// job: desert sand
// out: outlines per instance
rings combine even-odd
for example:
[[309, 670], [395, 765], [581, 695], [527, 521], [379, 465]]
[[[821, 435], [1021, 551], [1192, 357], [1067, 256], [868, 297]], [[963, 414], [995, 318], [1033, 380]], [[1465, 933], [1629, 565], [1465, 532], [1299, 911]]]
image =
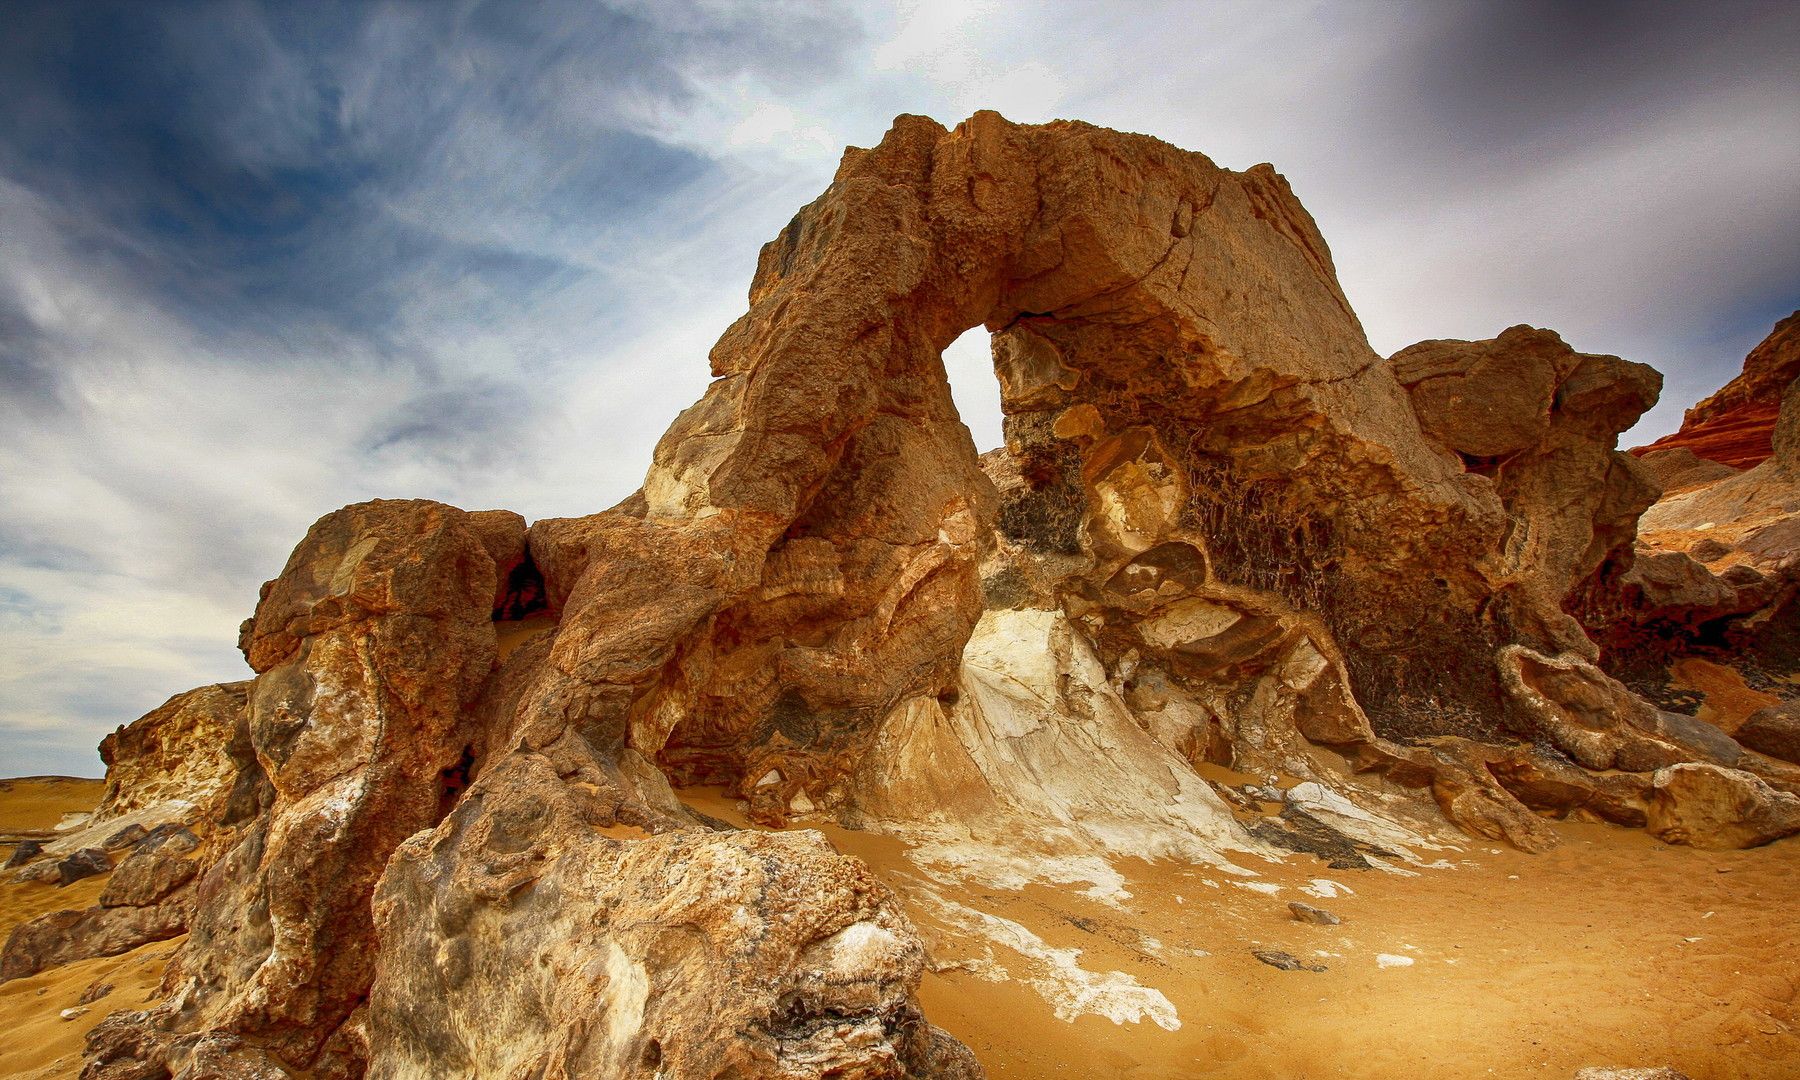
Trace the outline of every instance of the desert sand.
[[[1255, 883], [1238, 883], [1205, 868], [1121, 859], [1128, 897], [1107, 901], [1035, 883], [1014, 892], [935, 880], [908, 858], [909, 844], [892, 836], [805, 822], [872, 867], [902, 898], [933, 954], [921, 999], [932, 1018], [973, 1048], [994, 1077], [1219, 1078], [1304, 1080], [1332, 1077], [1568, 1077], [1581, 1066], [1673, 1064], [1698, 1080], [1800, 1077], [1795, 1004], [1800, 958], [1792, 949], [1794, 912], [1800, 909], [1800, 842], [1743, 851], [1709, 852], [1661, 844], [1642, 832], [1592, 824], [1558, 823], [1561, 846], [1537, 856], [1472, 841], [1441, 868], [1413, 875], [1331, 869], [1307, 855], [1258, 866]], [[84, 1034], [110, 1011], [149, 1004], [177, 939], [0, 985], [0, 1077], [75, 1077]], [[36, 828], [99, 799], [98, 782], [23, 780], [0, 786], [0, 824], [15, 830]], [[93, 877], [62, 889], [42, 884], [0, 885], [0, 931], [44, 911], [93, 904], [105, 879]], [[683, 793], [694, 807], [739, 827], [754, 828], [738, 803], [703, 787]], [[1281, 950], [1325, 971], [1282, 971], [1256, 960], [1251, 949]], [[1340, 926], [1316, 926], [1292, 918], [1289, 900], [1312, 904], [1344, 919]], [[99, 982], [115, 988], [71, 1021], [58, 1015]]]
[[[70, 964], [0, 985], [0, 1059], [0, 1076], [30, 1080], [78, 1076], [82, 1042], [88, 1030], [116, 1008], [138, 1008], [155, 999], [163, 965], [180, 943], [179, 939], [147, 945], [123, 955]], [[59, 777], [37, 777], [0, 781], [0, 836], [47, 835], [66, 814], [93, 810], [105, 788], [102, 780]], [[63, 887], [40, 883], [0, 883], [0, 939], [18, 924], [50, 911], [94, 905], [108, 878], [97, 875]], [[110, 983], [114, 989], [71, 1020], [60, 1017], [63, 1010], [83, 1008], [79, 1000], [90, 987]], [[10, 854], [10, 839], [3, 847]]]
[[[1204, 869], [1121, 860], [1130, 898], [1109, 905], [1072, 891], [1031, 884], [1016, 893], [930, 881], [896, 838], [815, 824], [840, 850], [866, 860], [902, 898], [933, 954], [920, 999], [932, 1020], [971, 1046], [993, 1077], [1230, 1078], [1237, 1080], [1322, 1080], [1343, 1077], [1570, 1077], [1580, 1067], [1673, 1065], [1699, 1080], [1800, 1077], [1800, 1037], [1794, 1008], [1800, 958], [1792, 948], [1795, 911], [1800, 909], [1800, 842], [1744, 851], [1712, 852], [1663, 845], [1644, 833], [1595, 824], [1558, 823], [1559, 847], [1539, 856], [1472, 841], [1443, 868], [1412, 875], [1331, 869], [1308, 855], [1258, 867], [1254, 889]], [[743, 827], [754, 827], [734, 803], [711, 791], [689, 790], [695, 808]], [[1281, 950], [1326, 971], [1282, 971], [1256, 960], [1251, 949]], [[987, 935], [947, 920], [945, 901], [1015, 925], [987, 922]], [[1340, 926], [1302, 924], [1288, 910], [1290, 900], [1321, 907], [1343, 918]], [[1147, 1002], [1152, 1010], [1121, 1024], [1100, 1015]]]

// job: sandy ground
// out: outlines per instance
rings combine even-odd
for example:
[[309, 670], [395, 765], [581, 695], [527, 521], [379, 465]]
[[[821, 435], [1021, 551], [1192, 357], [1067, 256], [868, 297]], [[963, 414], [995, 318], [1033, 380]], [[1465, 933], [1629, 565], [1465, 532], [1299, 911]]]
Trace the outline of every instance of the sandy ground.
[[1748, 686], [1741, 675], [1731, 668], [1698, 658], [1687, 658], [1676, 662], [1671, 671], [1673, 687], [1693, 691], [1701, 698], [1696, 717], [1711, 723], [1729, 733], [1734, 732], [1750, 715], [1767, 706], [1779, 704], [1782, 699], [1776, 695], [1756, 690]]
[[[1374, 871], [1334, 871], [1308, 856], [1254, 866], [1262, 876], [1253, 890], [1211, 872], [1168, 864], [1120, 863], [1131, 897], [1114, 905], [1037, 884], [1016, 892], [950, 886], [925, 878], [895, 837], [818, 826], [839, 848], [867, 860], [897, 891], [928, 940], [935, 969], [921, 988], [927, 1016], [971, 1045], [993, 1077], [1250, 1078], [1301, 1080], [1348, 1077], [1570, 1077], [1581, 1066], [1674, 1064], [1697, 1080], [1800, 1077], [1800, 1023], [1794, 998], [1800, 982], [1800, 840], [1744, 852], [1705, 852], [1663, 845], [1641, 832], [1601, 825], [1563, 824], [1561, 847], [1537, 857], [1479, 843], [1452, 859], [1456, 866], [1411, 877]], [[748, 826], [734, 804], [714, 791], [683, 793], [712, 815]], [[1286, 906], [1291, 899], [1327, 909], [1345, 920], [1339, 927], [1298, 923]], [[1282, 950], [1326, 971], [1281, 971], [1252, 957], [1251, 948]], [[1117, 1023], [1097, 1013], [1131, 1014], [1138, 1018]]]
[[[0, 1077], [40, 1080], [78, 1076], [85, 1033], [114, 1009], [140, 1008], [154, 1000], [164, 964], [181, 939], [151, 944], [123, 955], [73, 964], [0, 985]], [[65, 814], [92, 810], [105, 790], [102, 780], [45, 777], [0, 781], [0, 835], [13, 836], [48, 833]], [[40, 883], [0, 883], [0, 938], [15, 926], [45, 912], [95, 905], [107, 879], [98, 875], [63, 887]], [[78, 1001], [85, 991], [98, 984], [112, 984], [112, 992], [84, 1007]], [[82, 1009], [81, 1015], [66, 1020], [59, 1014], [68, 1009]]]
[[[930, 945], [934, 970], [921, 988], [927, 1015], [972, 1046], [993, 1077], [1177, 1078], [1570, 1077], [1579, 1066], [1675, 1064], [1697, 1080], [1800, 1077], [1800, 949], [1800, 840], [1743, 852], [1705, 852], [1662, 845], [1643, 833], [1598, 825], [1562, 824], [1562, 846], [1538, 857], [1477, 843], [1451, 858], [1456, 867], [1413, 876], [1329, 869], [1306, 855], [1277, 864], [1256, 863], [1255, 889], [1191, 866], [1121, 861], [1130, 897], [1109, 902], [1041, 884], [1010, 892], [933, 880], [908, 858], [908, 844], [891, 836], [817, 825], [840, 849], [865, 859], [896, 889]], [[148, 1005], [177, 939], [0, 985], [0, 1077], [75, 1077], [84, 1034], [110, 1010]], [[15, 780], [0, 788], [0, 829], [32, 827], [84, 807], [69, 785]], [[0, 884], [0, 932], [42, 911], [93, 904], [104, 881], [96, 877], [68, 887]], [[735, 802], [702, 788], [683, 795], [706, 813], [748, 827]], [[1314, 926], [1291, 918], [1290, 899], [1322, 907], [1344, 918], [1341, 926]], [[1254, 959], [1252, 948], [1281, 950], [1325, 971], [1282, 971]], [[96, 982], [116, 988], [71, 1021], [58, 1016]]]
[[0, 781], [0, 836], [10, 837], [22, 834], [49, 833], [66, 814], [90, 811], [97, 805], [104, 791], [104, 780], [66, 777], [30, 777]]
[[[74, 963], [0, 985], [0, 1046], [0, 1076], [25, 1080], [62, 1080], [79, 1076], [80, 1056], [86, 1033], [113, 1011], [144, 1008], [158, 999], [158, 987], [166, 962], [185, 938], [178, 938], [146, 945], [122, 955]], [[85, 1007], [78, 1000], [91, 987], [110, 984], [114, 989]], [[61, 1012], [79, 1008], [81, 1014], [64, 1020]]]

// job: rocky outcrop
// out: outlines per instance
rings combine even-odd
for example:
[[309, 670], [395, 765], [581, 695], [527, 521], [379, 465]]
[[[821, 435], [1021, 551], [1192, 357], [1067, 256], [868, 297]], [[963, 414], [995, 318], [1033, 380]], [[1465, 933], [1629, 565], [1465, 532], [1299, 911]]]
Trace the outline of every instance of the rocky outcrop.
[[499, 580], [495, 561], [465, 512], [430, 502], [374, 502], [340, 510], [316, 523], [278, 578], [268, 584], [240, 643], [259, 674], [249, 692], [244, 738], [233, 749], [239, 765], [237, 802], [254, 815], [197, 887], [201, 906], [181, 956], [181, 982], [174, 996], [154, 1013], [129, 1015], [108, 1031], [131, 1028], [131, 1038], [99, 1043], [95, 1068], [126, 1074], [142, 1060], [180, 1065], [204, 1042], [215, 1053], [273, 1062], [326, 1075], [350, 1075], [361, 1067], [359, 1024], [340, 1034], [367, 994], [374, 966], [371, 895], [388, 857], [408, 836], [437, 822], [444, 797], [444, 774], [458, 766], [471, 739], [465, 717], [495, 662], [495, 634], [490, 621]]
[[1607, 667], [1650, 693], [1667, 683], [1672, 663], [1693, 655], [1741, 669], [1759, 686], [1779, 690], [1782, 676], [1800, 673], [1800, 382], [1787, 387], [1772, 440], [1773, 454], [1755, 467], [1670, 492], [1641, 516], [1635, 557], [1610, 562], [1582, 589], [1575, 605], [1592, 634], [1605, 647]]
[[1770, 334], [1747, 355], [1741, 373], [1717, 392], [1686, 411], [1680, 430], [1633, 452], [1642, 454], [1682, 447], [1702, 458], [1736, 468], [1752, 468], [1772, 454], [1772, 436], [1784, 391], [1800, 376], [1800, 310], [1779, 321]]
[[[1317, 850], [1351, 865], [1424, 860], [1452, 825], [1537, 850], [1556, 841], [1544, 813], [1587, 813], [1685, 841], [1759, 842], [1787, 804], [1777, 790], [1732, 821], [1724, 795], [1700, 794], [1686, 762], [1787, 785], [1788, 767], [1649, 707], [1594, 666], [1599, 650], [1564, 606], [1573, 589], [1629, 562], [1638, 517], [1657, 487], [1615, 440], [1655, 398], [1660, 379], [1642, 365], [1573, 351], [1551, 332], [1518, 326], [1487, 342], [1426, 341], [1384, 361], [1368, 347], [1314, 223], [1271, 167], [1233, 172], [1154, 140], [1068, 122], [1024, 127], [983, 112], [953, 130], [904, 116], [877, 148], [848, 151], [830, 188], [762, 250], [746, 312], [712, 349], [713, 384], [660, 440], [642, 490], [603, 514], [533, 523], [424, 502], [359, 504], [321, 519], [268, 587], [239, 642], [257, 675], [225, 749], [235, 770], [169, 1001], [94, 1029], [87, 1076], [682, 1075], [769, 1077], [978, 1075], [966, 1051], [918, 1016], [919, 938], [869, 872], [808, 836], [722, 833], [677, 801], [670, 785], [720, 784], [766, 826], [817, 816], [904, 834], [995, 880], [1103, 881], [1106, 853], [1178, 858], [1249, 876], [1242, 857]], [[1008, 445], [983, 463], [956, 414], [939, 354], [974, 325], [991, 332]], [[1247, 823], [1201, 770], [1215, 763], [1289, 779], [1280, 820]], [[148, 867], [130, 876], [133, 894], [165, 880]]]
[[15, 927], [0, 953], [0, 982], [25, 977], [50, 967], [94, 957], [116, 955], [149, 942], [167, 939], [187, 931], [196, 904], [191, 884], [202, 866], [192, 855], [200, 842], [192, 833], [176, 826], [143, 836], [116, 868], [96, 850], [97, 873], [112, 872], [94, 908], [51, 912]]
[[249, 682], [206, 686], [180, 694], [128, 726], [122, 726], [102, 740], [100, 754], [107, 767], [107, 788], [92, 818], [100, 823], [166, 805], [179, 814], [181, 806], [206, 809], [227, 794], [237, 772], [227, 752], [235, 728], [241, 723]]
[[[1656, 500], [1660, 488], [1634, 458], [1615, 449], [1616, 435], [1630, 426], [1656, 399], [1662, 379], [1652, 368], [1611, 357], [1575, 353], [1553, 333], [1520, 325], [1487, 342], [1431, 341], [1412, 346], [1392, 357], [1395, 374], [1407, 388], [1427, 434], [1458, 454], [1473, 473], [1489, 479], [1513, 523], [1499, 557], [1506, 587], [1531, 596], [1531, 602], [1510, 604], [1521, 616], [1549, 610], [1560, 616], [1562, 601], [1574, 584], [1595, 571], [1609, 554], [1631, 545], [1639, 515]], [[1596, 654], [1578, 635], [1565, 644], [1590, 659]]]
[[980, 1076], [966, 1050], [922, 1021], [915, 995], [925, 956], [917, 937], [885, 888], [858, 862], [840, 857], [815, 833], [772, 834], [683, 829], [653, 836], [618, 822], [609, 800], [566, 785], [543, 757], [516, 755], [476, 786], [438, 830], [415, 837], [395, 855], [376, 900], [381, 959], [368, 1013], [371, 1077], [546, 1075], [630, 1077], [699, 1076]]

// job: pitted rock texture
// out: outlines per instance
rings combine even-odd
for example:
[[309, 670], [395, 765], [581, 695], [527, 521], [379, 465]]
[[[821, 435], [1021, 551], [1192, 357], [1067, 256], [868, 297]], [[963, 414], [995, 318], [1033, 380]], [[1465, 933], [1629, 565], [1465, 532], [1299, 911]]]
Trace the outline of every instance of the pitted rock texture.
[[[763, 250], [747, 313], [713, 349], [714, 386], [664, 436], [642, 493], [599, 517], [535, 524], [530, 548], [563, 615], [548, 664], [597, 704], [586, 722], [656, 758], [676, 781], [730, 784], [765, 822], [783, 822], [795, 804], [841, 810], [879, 727], [911, 702], [957, 695], [959, 653], [993, 591], [981, 576], [996, 536], [1017, 550], [1013, 578], [1039, 584], [1029, 603], [1070, 607], [1088, 637], [1121, 627], [1106, 663], [1124, 662], [1128, 639], [1181, 603], [1214, 604], [1232, 628], [1196, 629], [1137, 650], [1146, 677], [1181, 657], [1181, 684], [1212, 677], [1232, 691], [1296, 648], [1294, 684], [1278, 692], [1325, 741], [1342, 747], [1449, 736], [1506, 739], [1511, 711], [1495, 659], [1506, 644], [1593, 658], [1593, 646], [1560, 604], [1571, 587], [1632, 535], [1632, 519], [1655, 491], [1612, 442], [1654, 398], [1659, 379], [1640, 365], [1572, 352], [1551, 334], [1519, 328], [1490, 343], [1427, 343], [1431, 363], [1385, 363], [1371, 351], [1335, 280], [1324, 241], [1283, 180], [1267, 166], [1237, 174], [1153, 140], [1067, 123], [1025, 128], [984, 112], [951, 132], [923, 118], [902, 118], [879, 148], [848, 153], [833, 186]], [[955, 416], [938, 352], [971, 325], [990, 329], [1019, 490], [1000, 507]], [[1507, 404], [1516, 459], [1501, 466], [1454, 448], [1456, 381], [1537, 379]], [[1530, 815], [1493, 782], [1425, 754], [1406, 773], [1452, 771], [1524, 833]]]
[[1800, 375], [1800, 310], [1779, 321], [1771, 333], [1748, 354], [1741, 373], [1715, 393], [1686, 411], [1680, 430], [1633, 452], [1644, 454], [1663, 449], [1684, 448], [1705, 459], [1738, 468], [1752, 468], [1772, 454], [1772, 438], [1783, 393]]
[[[211, 1032], [213, 1054], [241, 1044], [246, 1055], [323, 1075], [352, 1075], [361, 1069], [355, 1031], [338, 1037], [368, 991], [374, 968], [371, 894], [389, 855], [409, 836], [439, 820], [443, 772], [453, 767], [470, 741], [465, 715], [489, 675], [497, 649], [491, 620], [497, 577], [495, 561], [462, 511], [430, 502], [374, 502], [340, 510], [315, 524], [280, 577], [266, 586], [255, 618], [244, 628], [245, 653], [260, 672], [249, 693], [245, 743], [237, 747], [240, 794], [250, 816], [198, 886], [199, 910], [180, 958], [181, 984], [169, 1002], [134, 1019], [152, 1066], [181, 1066]], [[141, 1062], [102, 1042], [96, 1063], [122, 1073]]]
[[398, 851], [376, 898], [381, 958], [369, 1008], [371, 1078], [524, 1076], [691, 1077], [979, 1077], [968, 1052], [922, 1021], [915, 996], [924, 961], [923, 947], [892, 898], [861, 863], [838, 856], [816, 832], [775, 834], [682, 829], [654, 836], [617, 824], [606, 802], [562, 783], [545, 759], [520, 754], [470, 793], [438, 830], [417, 836]]
[[138, 720], [109, 734], [100, 744], [100, 754], [107, 767], [107, 788], [92, 820], [101, 822], [173, 802], [185, 803], [205, 811], [227, 795], [237, 773], [226, 750], [235, 728], [242, 720], [249, 683], [241, 682], [203, 687], [180, 694]]

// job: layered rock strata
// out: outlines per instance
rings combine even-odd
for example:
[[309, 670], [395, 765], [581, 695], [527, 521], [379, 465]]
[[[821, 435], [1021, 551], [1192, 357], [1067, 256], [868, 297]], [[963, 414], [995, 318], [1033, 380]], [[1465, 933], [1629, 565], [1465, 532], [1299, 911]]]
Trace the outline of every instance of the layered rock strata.
[[1800, 310], [1779, 321], [1771, 333], [1748, 354], [1740, 374], [1715, 393], [1686, 411], [1680, 430], [1633, 452], [1644, 456], [1673, 449], [1685, 449], [1706, 460], [1739, 469], [1755, 467], [1772, 455], [1772, 437], [1784, 390], [1800, 376]]

